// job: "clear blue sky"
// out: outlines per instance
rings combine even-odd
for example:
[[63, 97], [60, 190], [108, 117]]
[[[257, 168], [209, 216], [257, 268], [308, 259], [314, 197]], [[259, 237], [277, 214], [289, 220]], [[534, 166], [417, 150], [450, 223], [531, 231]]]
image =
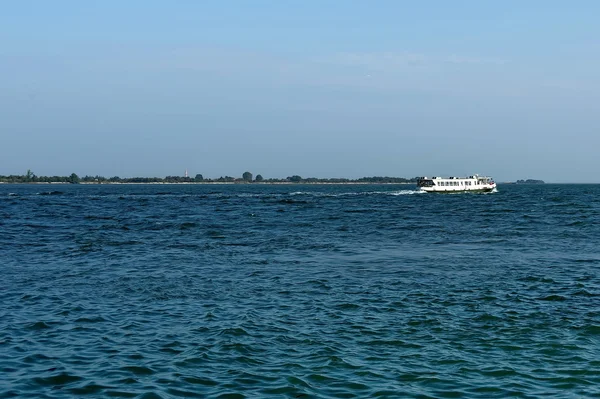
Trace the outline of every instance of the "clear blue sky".
[[0, 20], [0, 174], [24, 174], [29, 168], [39, 175], [96, 174], [107, 176], [158, 176], [202, 173], [206, 177], [239, 176], [247, 170], [265, 177], [338, 177], [490, 174], [500, 181], [534, 177], [556, 182], [600, 182], [600, 1], [352, 1], [346, 0], [132, 1], [33, 1], [2, 1]]

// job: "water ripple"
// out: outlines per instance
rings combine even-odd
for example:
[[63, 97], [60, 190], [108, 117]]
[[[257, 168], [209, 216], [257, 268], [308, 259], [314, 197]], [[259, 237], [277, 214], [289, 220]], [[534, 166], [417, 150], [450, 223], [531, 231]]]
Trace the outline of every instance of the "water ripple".
[[494, 195], [418, 196], [411, 186], [266, 186], [155, 186], [64, 186], [46, 192], [33, 185], [0, 186], [0, 249], [4, 274], [0, 286], [0, 374], [0, 397], [117, 397], [160, 398], [183, 397], [234, 398], [289, 397], [293, 398], [492, 397], [598, 397], [600, 393], [600, 284], [596, 244], [600, 238], [600, 186], [502, 186]]

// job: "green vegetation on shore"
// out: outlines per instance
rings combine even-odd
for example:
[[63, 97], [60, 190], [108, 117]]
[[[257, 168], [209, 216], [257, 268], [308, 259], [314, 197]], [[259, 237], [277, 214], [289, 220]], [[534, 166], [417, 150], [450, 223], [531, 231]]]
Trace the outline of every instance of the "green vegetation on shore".
[[303, 178], [297, 174], [283, 179], [271, 178], [267, 179], [258, 173], [254, 179], [252, 173], [248, 172], [244, 172], [240, 178], [228, 176], [222, 176], [218, 178], [205, 178], [199, 173], [195, 177], [167, 176], [163, 178], [157, 177], [139, 177], [123, 178], [116, 176], [107, 178], [103, 176], [88, 176], [80, 177], [74, 173], [69, 176], [37, 176], [29, 169], [25, 175], [12, 175], [6, 176], [0, 175], [0, 183], [67, 183], [76, 184], [83, 183], [88, 184], [133, 183], [339, 183], [416, 183], [417, 178], [386, 177], [363, 177], [358, 179], [338, 178]]
[[546, 183], [542, 180], [531, 179], [528, 179], [524, 180], [518, 180], [514, 183], [517, 184], [542, 184]]

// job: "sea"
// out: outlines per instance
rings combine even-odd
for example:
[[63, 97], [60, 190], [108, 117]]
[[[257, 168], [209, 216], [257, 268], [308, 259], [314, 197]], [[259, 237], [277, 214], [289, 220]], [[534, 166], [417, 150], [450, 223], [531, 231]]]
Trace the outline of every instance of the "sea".
[[600, 398], [600, 185], [500, 184], [496, 193], [421, 194], [414, 185], [205, 184], [147, 185], [0, 185], [0, 398], [383, 398]]

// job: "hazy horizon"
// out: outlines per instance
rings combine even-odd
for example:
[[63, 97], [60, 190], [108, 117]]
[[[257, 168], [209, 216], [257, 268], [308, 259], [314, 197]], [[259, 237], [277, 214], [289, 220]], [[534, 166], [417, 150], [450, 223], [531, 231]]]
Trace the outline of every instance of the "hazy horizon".
[[94, 175], [129, 177], [150, 177], [201, 173], [204, 177], [239, 176], [246, 170], [270, 179], [291, 176], [357, 178], [369, 176], [413, 177], [426, 175], [463, 176], [476, 173], [493, 176], [499, 182], [533, 178], [555, 183], [600, 183], [598, 148], [600, 144], [600, 54], [598, 45], [600, 3], [582, 0], [571, 4], [555, 1], [506, 2], [489, 4], [473, 1], [404, 3], [384, 0], [373, 4], [338, 1], [268, 2], [217, 1], [191, 2], [142, 1], [89, 3], [66, 1], [5, 3], [0, 21], [0, 175], [23, 174], [29, 169], [38, 175]]

